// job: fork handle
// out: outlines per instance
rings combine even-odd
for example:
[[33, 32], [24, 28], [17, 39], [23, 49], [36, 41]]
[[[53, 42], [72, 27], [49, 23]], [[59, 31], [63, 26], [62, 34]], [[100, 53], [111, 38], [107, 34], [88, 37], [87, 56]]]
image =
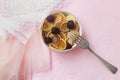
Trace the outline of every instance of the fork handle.
[[98, 55], [89, 47], [88, 46], [88, 50], [94, 54], [106, 67], [114, 74], [116, 73], [118, 69], [116, 69], [118, 68], [108, 62]]

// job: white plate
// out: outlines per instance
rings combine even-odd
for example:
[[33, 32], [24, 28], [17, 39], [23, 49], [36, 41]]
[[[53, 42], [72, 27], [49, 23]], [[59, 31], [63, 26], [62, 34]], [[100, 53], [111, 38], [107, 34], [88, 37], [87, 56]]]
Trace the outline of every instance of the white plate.
[[[51, 50], [59, 52], [64, 52], [72, 50], [78, 45], [76, 44], [74, 44], [71, 49], [63, 50], [59, 50], [50, 48], [48, 45], [45, 46], [49, 47]], [[64, 11], [57, 11], [60, 12], [67, 13], [73, 15], [76, 19], [79, 24], [80, 29], [79, 27], [80, 31], [79, 29], [79, 33], [82, 37], [82, 28], [79, 20], [72, 14], [68, 12]], [[41, 30], [41, 37], [42, 35], [42, 28]], [[43, 38], [42, 36], [42, 40], [45, 40]], [[53, 12], [56, 13], [58, 12]], [[43, 22], [44, 22], [44, 21], [43, 20]]]

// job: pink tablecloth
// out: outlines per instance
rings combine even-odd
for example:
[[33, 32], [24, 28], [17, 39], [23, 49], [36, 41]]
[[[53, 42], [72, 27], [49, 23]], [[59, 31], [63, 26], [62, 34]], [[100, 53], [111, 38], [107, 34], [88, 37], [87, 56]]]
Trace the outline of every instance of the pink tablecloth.
[[[68, 11], [72, 13], [80, 20], [83, 30], [83, 34], [89, 41], [93, 50], [97, 52], [98, 54], [111, 63], [119, 68], [120, 68], [120, 41], [120, 8], [120, 0], [72, 0], [72, 3], [65, 7], [63, 10]], [[33, 80], [120, 80], [120, 71], [116, 72], [118, 73], [114, 75], [95, 57], [89, 51], [81, 49], [77, 47], [73, 51], [64, 53], [60, 53], [52, 52], [52, 68], [50, 71], [42, 72], [38, 74], [33, 75]]]

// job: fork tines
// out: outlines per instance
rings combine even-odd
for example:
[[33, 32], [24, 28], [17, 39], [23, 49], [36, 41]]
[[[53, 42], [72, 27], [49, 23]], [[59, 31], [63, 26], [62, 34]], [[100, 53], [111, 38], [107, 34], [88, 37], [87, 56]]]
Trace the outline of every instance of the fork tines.
[[79, 34], [79, 32], [75, 31], [70, 31], [68, 34], [68, 38], [72, 40], [74, 43], [79, 44], [84, 42], [84, 40]]

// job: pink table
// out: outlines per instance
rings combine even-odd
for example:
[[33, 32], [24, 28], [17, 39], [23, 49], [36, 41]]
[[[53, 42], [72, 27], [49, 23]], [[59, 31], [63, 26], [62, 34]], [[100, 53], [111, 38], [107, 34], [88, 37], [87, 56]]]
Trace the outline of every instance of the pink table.
[[[74, 1], [63, 9], [63, 10], [68, 11], [72, 13], [80, 20], [83, 30], [83, 34], [89, 41], [93, 50], [94, 50], [102, 57], [114, 65], [118, 67], [119, 70], [120, 66], [120, 22], [120, 0], [74, 0]], [[33, 80], [120, 80], [120, 71], [117, 72], [117, 74], [113, 75], [96, 57], [92, 55], [89, 51], [81, 49], [77, 47], [73, 50], [71, 52], [61, 53], [52, 52], [52, 68], [50, 71], [42, 72], [33, 76]]]

